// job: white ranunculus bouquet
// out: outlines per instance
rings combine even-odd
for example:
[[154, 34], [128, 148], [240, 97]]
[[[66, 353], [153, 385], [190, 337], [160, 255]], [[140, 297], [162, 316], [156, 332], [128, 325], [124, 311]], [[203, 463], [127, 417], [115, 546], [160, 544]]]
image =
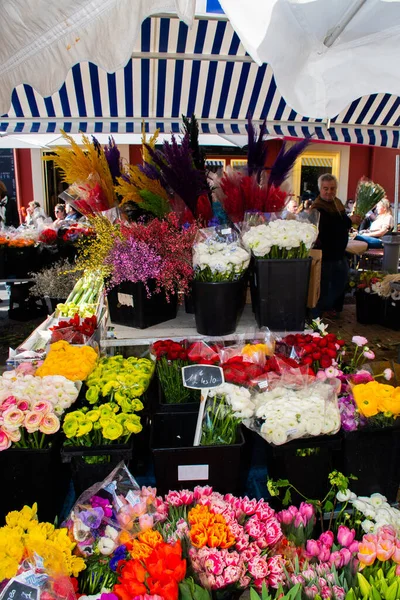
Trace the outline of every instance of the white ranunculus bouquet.
[[303, 387], [296, 387], [279, 383], [275, 388], [259, 394], [256, 400], [255, 418], [245, 422], [246, 426], [258, 432], [266, 441], [275, 445], [281, 445], [293, 439], [305, 437], [315, 437], [320, 435], [336, 433], [340, 428], [340, 416], [334, 386], [317, 381]]
[[317, 226], [309, 222], [297, 220], [291, 220], [277, 219], [269, 222], [254, 226], [244, 233], [242, 237], [243, 243], [246, 248], [251, 250], [255, 257], [267, 259], [284, 259], [307, 258], [309, 254], [309, 251], [316, 240], [318, 234], [318, 230]]
[[198, 237], [193, 246], [193, 264], [196, 280], [206, 282], [236, 281], [242, 277], [248, 267], [250, 260], [250, 253], [241, 246], [238, 235], [229, 228], [220, 230], [220, 228], [210, 228], [208, 229], [200, 230]]

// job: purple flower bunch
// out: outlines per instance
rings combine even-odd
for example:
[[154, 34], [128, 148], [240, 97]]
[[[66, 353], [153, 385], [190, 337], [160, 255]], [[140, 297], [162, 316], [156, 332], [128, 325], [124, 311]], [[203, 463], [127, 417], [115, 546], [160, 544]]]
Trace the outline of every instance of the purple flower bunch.
[[111, 268], [112, 272], [109, 288], [112, 288], [127, 280], [134, 283], [141, 282], [145, 284], [148, 294], [149, 292], [147, 284], [150, 279], [159, 279], [162, 269], [162, 259], [153, 248], [151, 248], [145, 241], [137, 240], [132, 236], [122, 239], [116, 239], [114, 245], [106, 259], [105, 262]]

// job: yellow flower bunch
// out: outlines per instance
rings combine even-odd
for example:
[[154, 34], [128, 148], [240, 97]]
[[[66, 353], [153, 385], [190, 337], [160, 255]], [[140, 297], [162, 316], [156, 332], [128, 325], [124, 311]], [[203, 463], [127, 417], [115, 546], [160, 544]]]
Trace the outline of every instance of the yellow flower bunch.
[[252, 357], [256, 355], [263, 356], [272, 356], [274, 353], [274, 345], [265, 343], [251, 344], [249, 343], [244, 346], [241, 353], [245, 356]]
[[361, 414], [366, 417], [371, 417], [383, 412], [388, 416], [398, 417], [400, 414], [400, 387], [395, 387], [374, 381], [363, 384], [355, 385], [352, 390], [353, 395], [358, 409]]
[[9, 579], [15, 576], [22, 561], [27, 557], [33, 557], [35, 553], [43, 559], [45, 568], [49, 573], [73, 576], [77, 576], [86, 567], [83, 559], [71, 554], [76, 544], [70, 540], [67, 529], [56, 529], [51, 523], [40, 523], [37, 519], [37, 504], [32, 507], [24, 506], [21, 511], [11, 511], [6, 517], [6, 526], [0, 528], [0, 580]]
[[84, 381], [93, 370], [98, 358], [97, 352], [91, 346], [74, 346], [63, 340], [51, 344], [49, 352], [42, 366], [37, 369], [36, 375], [42, 377], [48, 375], [61, 375], [72, 381]]
[[92, 405], [96, 405], [108, 399], [117, 403], [124, 413], [139, 411], [143, 409], [143, 404], [138, 398], [144, 394], [148, 387], [154, 371], [154, 362], [148, 359], [131, 357], [125, 359], [119, 355], [108, 358], [102, 358], [86, 381], [88, 388], [86, 395], [86, 400]]
[[86, 407], [66, 414], [63, 424], [63, 430], [70, 444], [89, 446], [93, 445], [110, 444], [117, 441], [122, 443], [126, 443], [132, 434], [139, 433], [142, 429], [140, 418], [138, 415], [132, 413], [120, 412], [120, 407], [115, 403], [110, 402], [101, 405], [94, 409], [90, 410]]

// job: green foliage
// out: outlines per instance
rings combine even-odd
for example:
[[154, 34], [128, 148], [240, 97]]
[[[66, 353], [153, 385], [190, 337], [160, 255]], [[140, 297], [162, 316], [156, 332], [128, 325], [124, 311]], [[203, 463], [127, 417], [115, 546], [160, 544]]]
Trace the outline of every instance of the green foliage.
[[210, 592], [206, 589], [197, 585], [192, 577], [190, 577], [185, 579], [179, 583], [179, 600], [211, 600], [211, 596]]
[[155, 217], [162, 218], [170, 212], [170, 206], [167, 200], [160, 196], [146, 189], [139, 190], [140, 197], [142, 198], [142, 202], [138, 205], [140, 209], [144, 210], [153, 214]]
[[263, 582], [261, 597], [252, 587], [250, 590], [250, 600], [301, 600], [301, 585], [297, 584], [288, 591], [289, 592], [284, 593], [283, 588], [280, 586], [277, 591], [273, 590], [272, 596]]
[[396, 565], [393, 565], [385, 574], [381, 568], [374, 574], [372, 574], [368, 577], [361, 573], [357, 573], [357, 585], [348, 591], [344, 600], [398, 600], [400, 597], [400, 577], [395, 575]]

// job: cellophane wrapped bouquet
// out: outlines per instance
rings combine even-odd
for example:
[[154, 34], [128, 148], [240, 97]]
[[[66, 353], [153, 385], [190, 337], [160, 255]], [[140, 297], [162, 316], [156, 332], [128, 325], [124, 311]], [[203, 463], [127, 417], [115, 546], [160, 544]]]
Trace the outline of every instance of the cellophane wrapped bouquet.
[[193, 259], [194, 277], [196, 281], [210, 282], [231, 281], [235, 281], [244, 276], [249, 265], [250, 259], [250, 253], [242, 247], [239, 235], [237, 231], [229, 227], [224, 227], [218, 226], [199, 230], [193, 246]]
[[50, 447], [56, 433], [60, 428], [60, 419], [63, 414], [77, 399], [79, 392], [79, 387], [63, 376], [57, 375], [40, 377], [34, 375], [35, 368], [28, 364], [22, 364], [15, 370], [5, 372], [0, 378], [0, 413], [1, 417], [0, 434], [0, 450], [7, 450], [12, 444], [13, 447], [41, 449]]
[[302, 213], [294, 218], [284, 218], [284, 213], [261, 213], [257, 214], [251, 213], [246, 213], [242, 236], [243, 245], [257, 258], [264, 259], [300, 259], [309, 257], [309, 252], [317, 238], [318, 232], [318, 222], [319, 218], [318, 211], [312, 211], [311, 214]]
[[374, 208], [378, 202], [384, 198], [386, 194], [384, 188], [365, 177], [362, 177], [357, 184], [354, 214], [358, 215], [362, 218], [364, 218], [368, 212]]
[[151, 531], [156, 522], [155, 489], [139, 486], [124, 464], [120, 463], [104, 481], [94, 485], [80, 496], [64, 524], [76, 546], [75, 554], [85, 558], [87, 568], [79, 576], [79, 588], [81, 593], [89, 595], [99, 593], [102, 589], [111, 590], [118, 582], [117, 566], [130, 559], [133, 549], [143, 535]]
[[150, 348], [150, 354], [155, 360], [157, 376], [163, 396], [162, 403], [171, 404], [178, 404], [196, 402], [200, 401], [199, 391], [190, 389], [183, 386], [182, 375], [182, 368], [191, 364], [190, 355], [193, 346], [186, 341], [176, 342], [172, 340], [160, 340], [153, 343]]
[[275, 445], [282, 445], [293, 439], [338, 433], [340, 426], [340, 414], [338, 406], [337, 395], [340, 389], [340, 382], [334, 378], [321, 381], [300, 369], [287, 369], [280, 376], [271, 378], [264, 391], [258, 394], [255, 403], [254, 419], [250, 419], [244, 423], [258, 433], [268, 442]]

